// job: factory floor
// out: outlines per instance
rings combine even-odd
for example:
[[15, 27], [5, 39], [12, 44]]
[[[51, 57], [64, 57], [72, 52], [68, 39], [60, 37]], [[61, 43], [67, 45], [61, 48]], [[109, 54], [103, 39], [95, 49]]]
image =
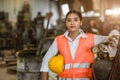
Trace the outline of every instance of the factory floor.
[[17, 80], [17, 74], [11, 74], [7, 73], [7, 69], [10, 67], [0, 67], [0, 80]]
[[[11, 50], [0, 50], [0, 53], [6, 54], [5, 55], [6, 58], [7, 57], [5, 62], [5, 58], [3, 60], [0, 56], [0, 80], [17, 80], [16, 66], [16, 62], [14, 61], [13, 61], [10, 63], [11, 62], [7, 63], [6, 64], [7, 59], [9, 61], [14, 59], [10, 59], [14, 57], [10, 57], [11, 53], [12, 54]], [[9, 57], [9, 58], [8, 59], [8, 57]]]

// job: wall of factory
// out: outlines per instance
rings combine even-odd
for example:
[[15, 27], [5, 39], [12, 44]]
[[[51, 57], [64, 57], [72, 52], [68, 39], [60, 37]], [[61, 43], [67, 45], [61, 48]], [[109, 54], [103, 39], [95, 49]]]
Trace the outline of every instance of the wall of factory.
[[30, 3], [30, 6], [32, 17], [33, 20], [35, 16], [36, 18], [37, 12], [39, 12], [40, 11], [42, 16], [43, 16], [47, 15], [45, 14], [51, 11], [53, 13], [53, 17], [51, 17], [55, 20], [53, 20], [54, 24], [55, 22], [59, 17], [57, 8], [57, 4], [53, 2], [51, 2], [48, 0], [0, 0], [0, 11], [4, 11], [9, 13], [9, 20], [13, 22], [16, 22], [16, 20], [18, 13], [21, 9], [24, 3], [24, 2], [28, 1], [26, 2]]

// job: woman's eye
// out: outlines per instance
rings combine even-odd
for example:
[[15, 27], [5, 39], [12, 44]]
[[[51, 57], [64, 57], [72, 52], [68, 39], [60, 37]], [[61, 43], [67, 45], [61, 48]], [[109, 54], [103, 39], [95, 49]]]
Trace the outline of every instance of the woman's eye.
[[78, 18], [74, 18], [74, 21], [78, 21], [79, 19]]
[[68, 19], [65, 21], [69, 22], [74, 21], [76, 22], [80, 20], [77, 18], [73, 18], [75, 19]]
[[74, 21], [78, 21], [78, 19], [74, 19]]
[[72, 20], [68, 19], [67, 18], [67, 22], [70, 22]]

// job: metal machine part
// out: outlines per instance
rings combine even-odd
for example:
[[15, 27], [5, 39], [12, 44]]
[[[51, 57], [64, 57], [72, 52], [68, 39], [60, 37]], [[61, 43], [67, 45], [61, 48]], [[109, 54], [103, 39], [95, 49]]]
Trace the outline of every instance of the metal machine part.
[[36, 50], [38, 49], [29, 49], [25, 50], [22, 50], [17, 53], [17, 72], [18, 80], [40, 80], [40, 69], [43, 56], [42, 55], [36, 56]]

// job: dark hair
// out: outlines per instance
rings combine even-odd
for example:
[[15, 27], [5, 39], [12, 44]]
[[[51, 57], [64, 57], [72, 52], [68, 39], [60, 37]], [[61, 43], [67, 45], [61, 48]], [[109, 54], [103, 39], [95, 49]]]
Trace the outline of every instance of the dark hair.
[[66, 15], [65, 22], [66, 20], [68, 15], [72, 13], [74, 13], [78, 15], [81, 21], [82, 19], [82, 14], [78, 11], [72, 10], [74, 11], [69, 11]]

